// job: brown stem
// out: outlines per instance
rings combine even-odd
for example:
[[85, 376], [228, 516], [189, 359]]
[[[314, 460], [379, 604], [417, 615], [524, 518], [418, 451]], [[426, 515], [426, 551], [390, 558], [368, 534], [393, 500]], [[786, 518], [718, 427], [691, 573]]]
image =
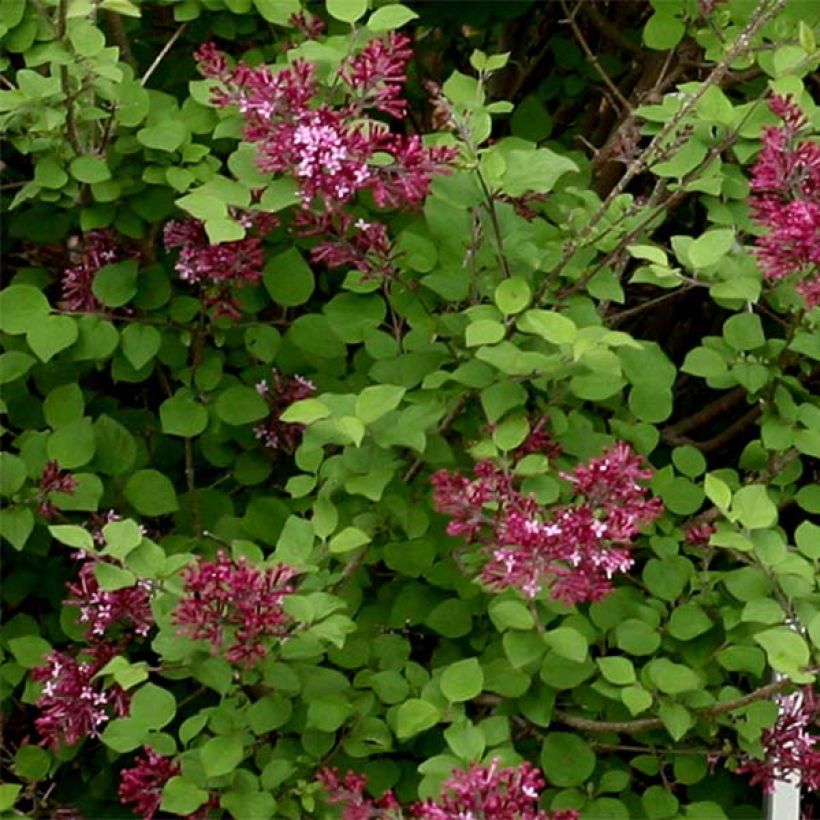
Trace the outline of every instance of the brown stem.
[[661, 433], [662, 437], [671, 441], [676, 437], [691, 430], [699, 427], [708, 422], [713, 418], [725, 412], [741, 401], [746, 395], [745, 389], [739, 386], [723, 395], [715, 401], [707, 405], [697, 412], [675, 423], [664, 428]]
[[490, 219], [493, 231], [499, 263], [505, 278], [510, 278], [512, 274], [504, 250], [503, 237], [497, 215], [494, 198], [480, 170], [476, 170], [476, 176], [486, 200], [486, 206]]
[[192, 438], [184, 438], [185, 473], [187, 490], [190, 498], [190, 504], [192, 521], [194, 532], [197, 537], [201, 537], [203, 533], [201, 514], [195, 479], [195, 473]]
[[106, 20], [111, 37], [113, 41], [119, 49], [122, 60], [130, 66], [136, 71], [138, 65], [131, 48], [127, 33], [123, 24], [122, 17], [115, 12], [106, 11]]
[[[664, 727], [661, 718], [646, 718], [628, 721], [603, 721], [584, 718], [560, 711], [556, 711], [552, 714], [558, 721], [572, 728], [593, 733], [605, 733], [612, 732], [628, 734], [635, 734]], [[770, 698], [793, 684], [789, 679], [783, 679], [759, 688], [743, 696], [710, 707], [692, 710], [696, 716], [708, 718], [717, 717], [744, 707], [754, 702]]]
[[708, 440], [702, 442], [696, 441], [680, 435], [666, 435], [663, 440], [672, 444], [687, 444], [695, 447], [703, 452], [713, 452], [730, 441], [750, 425], [760, 416], [762, 411], [760, 406], [756, 405], [736, 421]]
[[586, 56], [587, 60], [593, 67], [604, 83], [620, 104], [624, 111], [632, 111], [632, 106], [602, 67], [597, 57], [587, 42], [576, 21], [579, 5], [571, 12], [565, 0], [560, 0], [562, 9], [567, 17], [565, 21], [570, 27], [575, 38]]

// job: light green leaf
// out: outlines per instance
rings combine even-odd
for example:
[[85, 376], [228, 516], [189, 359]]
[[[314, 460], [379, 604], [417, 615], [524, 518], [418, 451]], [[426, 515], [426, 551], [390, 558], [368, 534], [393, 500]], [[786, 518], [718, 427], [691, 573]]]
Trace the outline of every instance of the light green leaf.
[[397, 29], [409, 22], [410, 20], [417, 19], [419, 15], [415, 12], [403, 5], [398, 3], [394, 3], [380, 8], [373, 12], [369, 17], [366, 25], [371, 31], [378, 32], [388, 31]]
[[478, 660], [475, 657], [449, 664], [442, 674], [440, 682], [440, 687], [443, 695], [451, 702], [462, 702], [470, 700], [476, 697], [481, 693], [484, 683], [484, 675]]

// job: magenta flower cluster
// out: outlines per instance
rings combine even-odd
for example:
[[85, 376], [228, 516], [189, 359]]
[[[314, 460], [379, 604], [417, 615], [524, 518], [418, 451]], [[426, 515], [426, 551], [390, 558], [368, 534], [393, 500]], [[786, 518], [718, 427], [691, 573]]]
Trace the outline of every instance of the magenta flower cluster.
[[626, 443], [621, 442], [562, 477], [572, 483], [577, 497], [575, 502], [544, 511], [534, 497], [519, 492], [511, 475], [491, 460], [476, 464], [473, 479], [443, 469], [432, 476], [434, 507], [451, 518], [446, 531], [452, 536], [462, 536], [469, 542], [482, 541], [486, 560], [478, 580], [493, 591], [515, 588], [531, 599], [547, 588], [552, 598], [570, 605], [599, 599], [612, 590], [612, 576], [629, 571], [633, 563], [631, 546], [641, 527], [657, 519], [664, 512], [660, 499], [649, 498], [642, 483], [651, 477], [651, 472]]
[[282, 605], [286, 596], [295, 590], [289, 583], [298, 571], [282, 563], [262, 569], [249, 565], [244, 557], [235, 560], [221, 550], [213, 562], [202, 558], [183, 572], [184, 592], [172, 615], [172, 622], [179, 627], [179, 633], [195, 640], [204, 640], [210, 643], [215, 652], [220, 652], [228, 641], [226, 657], [231, 662], [251, 666], [266, 655], [265, 638], [285, 638], [292, 625], [292, 620], [284, 611]]
[[745, 755], [735, 772], [749, 775], [751, 785], [761, 784], [767, 794], [773, 791], [775, 781], [794, 779], [802, 783], [802, 788], [808, 793], [820, 793], [820, 735], [810, 733], [811, 727], [820, 724], [820, 696], [810, 684], [794, 694], [780, 698], [780, 714], [774, 726], [764, 731], [762, 738], [764, 758], [758, 759]]
[[[145, 820], [153, 820], [159, 811], [165, 784], [173, 777], [181, 774], [181, 766], [171, 759], [162, 756], [146, 745], [143, 750], [143, 754], [137, 756], [132, 767], [121, 770], [118, 792], [119, 800], [124, 805], [132, 807], [132, 811]], [[217, 807], [219, 801], [212, 794], [208, 802], [192, 813], [185, 816], [192, 820], [206, 820], [211, 810]]]
[[67, 589], [71, 596], [63, 603], [78, 607], [80, 611], [79, 620], [86, 628], [87, 638], [92, 641], [100, 641], [111, 628], [117, 628], [126, 635], [132, 632], [137, 635], [144, 637], [155, 624], [151, 607], [151, 583], [142, 579], [132, 586], [110, 591], [101, 589], [94, 573], [95, 560], [87, 560], [81, 566], [76, 581], [67, 585]]
[[770, 108], [782, 121], [782, 125], [765, 128], [763, 138], [763, 147], [752, 170], [751, 188], [753, 192], [750, 203], [754, 219], [768, 232], [757, 239], [757, 255], [766, 278], [776, 282], [794, 274], [800, 277], [796, 287], [810, 309], [820, 303], [820, 145], [816, 140], [799, 138], [808, 120], [789, 97], [773, 96], [769, 103]]
[[324, 768], [316, 777], [328, 794], [327, 803], [343, 806], [342, 820], [370, 820], [408, 817], [417, 820], [456, 820], [463, 817], [472, 820], [578, 820], [579, 814], [572, 810], [551, 812], [539, 809], [537, 804], [546, 782], [538, 769], [526, 761], [515, 767], [501, 767], [497, 759], [486, 765], [474, 763], [466, 770], [457, 770], [444, 782], [442, 793], [436, 800], [430, 799], [413, 804], [405, 816], [391, 790], [377, 799], [365, 794], [367, 780], [365, 776], [350, 771], [342, 778], [335, 769]]
[[32, 671], [32, 678], [45, 684], [37, 705], [42, 714], [35, 720], [35, 725], [45, 744], [56, 750], [62, 744], [73, 745], [88, 737], [98, 737], [101, 729], [111, 717], [126, 715], [130, 696], [117, 684], [105, 689], [104, 679], [94, 677], [118, 651], [111, 643], [98, 643], [83, 651], [84, 660], [55, 650], [46, 657], [46, 665]]
[[102, 306], [93, 293], [92, 286], [97, 272], [103, 267], [121, 260], [124, 255], [113, 231], [106, 229], [89, 231], [81, 236], [74, 251], [74, 264], [64, 270], [61, 282], [61, 307], [70, 311], [93, 312], [98, 311]]
[[201, 221], [193, 219], [171, 221], [164, 227], [164, 242], [166, 249], [180, 248], [175, 268], [182, 280], [200, 287], [205, 305], [213, 310], [215, 315], [237, 319], [241, 316], [234, 289], [259, 283], [262, 279], [264, 260], [262, 237], [279, 223], [273, 215], [245, 211], [234, 214], [242, 226], [253, 233], [240, 240], [211, 244]]
[[[314, 65], [302, 59], [295, 59], [285, 68], [252, 67], [242, 63], [231, 69], [225, 55], [212, 44], [203, 45], [196, 54], [203, 76], [218, 82], [212, 99], [218, 107], [237, 106], [244, 120], [246, 141], [256, 146], [258, 167], [264, 173], [289, 175], [296, 182], [303, 212], [316, 211], [313, 215], [297, 214], [293, 228], [306, 236], [321, 232], [332, 237], [313, 248], [313, 259], [334, 267], [350, 263], [371, 274], [374, 267], [371, 257], [390, 258], [385, 229], [373, 223], [360, 223], [351, 215], [339, 216], [358, 193], [368, 189], [379, 208], [414, 209], [424, 203], [434, 174], [446, 172], [456, 155], [455, 149], [423, 146], [420, 137], [391, 132], [383, 122], [367, 118], [371, 111], [401, 119], [407, 111], [402, 89], [406, 80], [406, 66], [412, 54], [408, 37], [393, 32], [384, 39], [374, 39], [342, 65], [338, 75], [340, 82], [332, 92], [345, 98], [337, 104], [318, 82]], [[360, 232], [353, 240], [353, 227]]]
[[61, 469], [58, 461], [50, 460], [45, 465], [40, 477], [37, 493], [37, 513], [48, 521], [56, 517], [58, 510], [49, 496], [54, 492], [59, 492], [73, 496], [79, 484], [71, 473]]
[[272, 450], [293, 453], [298, 445], [305, 425], [283, 422], [280, 418], [282, 413], [291, 403], [311, 397], [315, 392], [315, 385], [303, 376], [283, 377], [275, 368], [272, 372], [271, 381], [263, 380], [256, 384], [256, 390], [269, 404], [271, 412], [268, 418], [254, 428], [255, 437], [266, 447]]

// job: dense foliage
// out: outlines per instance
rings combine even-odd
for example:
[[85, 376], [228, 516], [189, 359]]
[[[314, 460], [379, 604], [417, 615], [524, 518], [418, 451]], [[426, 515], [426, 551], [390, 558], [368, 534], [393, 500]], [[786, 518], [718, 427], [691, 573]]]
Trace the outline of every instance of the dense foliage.
[[780, 776], [802, 777], [806, 815], [820, 786], [816, 676], [820, 668], [819, 512], [820, 118], [816, 103], [820, 8], [810, 0], [669, 0], [396, 4], [363, 0], [3, 0], [0, 4], [0, 124], [9, 144], [2, 170], [5, 287], [1, 290], [3, 621], [0, 637], [4, 743], [0, 812], [40, 817], [456, 818], [707, 818], [759, 816], [763, 792]]

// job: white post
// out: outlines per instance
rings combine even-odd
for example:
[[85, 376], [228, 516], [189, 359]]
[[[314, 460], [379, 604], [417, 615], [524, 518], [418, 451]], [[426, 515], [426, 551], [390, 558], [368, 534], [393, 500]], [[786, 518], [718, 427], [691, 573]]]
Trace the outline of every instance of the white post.
[[[801, 784], [799, 775], [793, 774], [786, 780], [777, 779], [774, 783], [774, 791], [766, 796], [765, 805], [765, 820], [800, 820], [801, 812]], [[795, 696], [802, 701], [802, 694], [798, 691]], [[780, 680], [783, 676], [775, 673], [775, 680]]]

